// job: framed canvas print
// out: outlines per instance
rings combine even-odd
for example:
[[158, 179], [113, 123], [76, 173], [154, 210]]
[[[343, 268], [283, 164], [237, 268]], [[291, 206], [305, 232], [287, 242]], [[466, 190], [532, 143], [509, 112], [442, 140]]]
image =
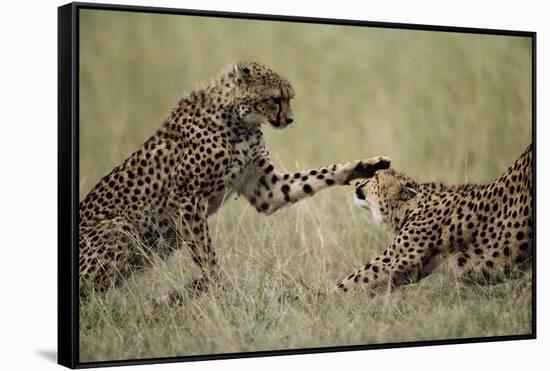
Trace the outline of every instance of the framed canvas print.
[[59, 7], [59, 280], [59, 363], [72, 368], [182, 361], [535, 338], [535, 145], [535, 32], [466, 28], [77, 3]]

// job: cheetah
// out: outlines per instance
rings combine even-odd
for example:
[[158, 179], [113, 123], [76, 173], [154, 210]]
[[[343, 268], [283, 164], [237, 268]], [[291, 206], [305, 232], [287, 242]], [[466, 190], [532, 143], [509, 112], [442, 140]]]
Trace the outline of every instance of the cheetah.
[[244, 196], [257, 211], [267, 215], [331, 186], [349, 184], [353, 179], [371, 177], [376, 170], [389, 168], [389, 159], [381, 157], [352, 161], [294, 173], [284, 173], [277, 171], [271, 161], [262, 136], [262, 124], [268, 124], [277, 129], [285, 128], [293, 123], [290, 101], [295, 95], [288, 81], [267, 67], [254, 62], [244, 62], [229, 66], [212, 82], [182, 98], [157, 131], [138, 149], [97, 183], [79, 204], [79, 272], [81, 295], [85, 296], [85, 286], [99, 292], [121, 283], [134, 272], [142, 270], [150, 264], [152, 252], [164, 259], [183, 246], [187, 247], [200, 271], [200, 277], [191, 284], [194, 289], [203, 290], [219, 279], [219, 268], [208, 230], [207, 218], [215, 212], [232, 193]]
[[472, 282], [497, 282], [513, 272], [526, 272], [531, 268], [533, 237], [533, 177], [532, 145], [530, 145], [514, 164], [501, 176], [492, 183], [485, 185], [474, 185], [468, 184], [451, 186], [433, 183], [417, 183], [410, 178], [391, 169], [377, 171], [373, 177], [357, 184], [355, 192], [355, 203], [371, 212], [375, 223], [385, 228], [395, 236], [389, 247], [381, 254], [337, 284], [336, 290], [347, 291], [361, 284], [373, 289], [386, 289], [417, 281], [427, 276], [437, 268], [445, 272], [453, 272], [457, 278]]

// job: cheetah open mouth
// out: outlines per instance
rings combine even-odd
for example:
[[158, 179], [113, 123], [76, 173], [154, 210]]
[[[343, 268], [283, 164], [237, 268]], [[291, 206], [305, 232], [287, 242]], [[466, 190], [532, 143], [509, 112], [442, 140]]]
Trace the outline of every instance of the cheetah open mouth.
[[365, 199], [359, 198], [356, 194], [355, 201], [356, 205], [360, 207], [370, 211], [371, 209], [369, 202]]
[[282, 129], [283, 129], [290, 125], [288, 125], [275, 120], [268, 120], [269, 124], [274, 128], [279, 130]]

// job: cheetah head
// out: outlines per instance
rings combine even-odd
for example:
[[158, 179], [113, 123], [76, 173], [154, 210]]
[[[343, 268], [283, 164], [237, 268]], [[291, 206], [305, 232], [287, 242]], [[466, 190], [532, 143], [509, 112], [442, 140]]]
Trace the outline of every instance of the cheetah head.
[[290, 104], [290, 100], [294, 97], [293, 89], [288, 81], [273, 71], [266, 67], [257, 63], [252, 62], [250, 63], [239, 63], [233, 66], [229, 74], [237, 87], [236, 92], [236, 104], [239, 117], [242, 122], [253, 124], [259, 124], [268, 123], [272, 126], [278, 129], [284, 128], [291, 124], [294, 120]]
[[418, 184], [410, 178], [391, 169], [377, 170], [374, 176], [365, 181], [361, 182], [356, 185], [355, 196], [355, 201], [358, 206], [369, 210], [372, 214], [374, 222], [379, 226], [391, 229], [396, 229], [402, 217], [403, 206], [417, 195], [418, 191]]

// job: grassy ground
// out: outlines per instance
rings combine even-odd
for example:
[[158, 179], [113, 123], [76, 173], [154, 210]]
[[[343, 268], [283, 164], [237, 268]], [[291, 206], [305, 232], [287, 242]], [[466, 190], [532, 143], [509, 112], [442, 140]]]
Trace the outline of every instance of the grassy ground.
[[[151, 135], [181, 95], [216, 74], [224, 66], [239, 59], [263, 62], [288, 78], [297, 92], [293, 107], [297, 124], [284, 131], [264, 130], [272, 157], [280, 169], [289, 171], [382, 154], [392, 157], [394, 167], [422, 181], [488, 182], [505, 170], [531, 141], [531, 42], [523, 38], [246, 21], [203, 19], [157, 15], [84, 11], [81, 17], [80, 187], [82, 199], [95, 183]], [[150, 271], [134, 277], [123, 287], [92, 298], [80, 307], [81, 361], [120, 359], [439, 339], [531, 333], [531, 281], [522, 277], [493, 286], [467, 285], [437, 273], [419, 283], [373, 298], [360, 290], [341, 296], [327, 293], [335, 282], [382, 250], [390, 238], [372, 224], [366, 212], [353, 206], [349, 188], [334, 188], [269, 217], [260, 216], [242, 200], [232, 200], [210, 219], [210, 229], [223, 271], [223, 289], [195, 298], [187, 298], [181, 307], [149, 307], [148, 300], [187, 283], [198, 274], [185, 250], [166, 262], [157, 261]]]

